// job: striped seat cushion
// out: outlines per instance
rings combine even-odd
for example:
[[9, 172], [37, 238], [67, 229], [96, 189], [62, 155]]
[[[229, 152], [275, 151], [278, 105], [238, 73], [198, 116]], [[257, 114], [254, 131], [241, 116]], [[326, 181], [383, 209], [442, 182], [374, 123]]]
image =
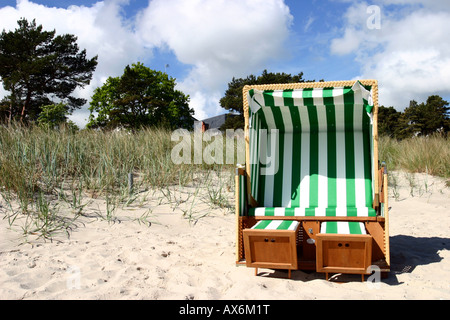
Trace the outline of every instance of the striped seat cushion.
[[281, 220], [262, 220], [255, 224], [251, 229], [268, 230], [296, 230], [299, 224], [299, 222], [297, 221]]
[[296, 207], [292, 208], [276, 207], [260, 207], [256, 208], [250, 208], [248, 214], [250, 216], [258, 217], [277, 216], [290, 217], [288, 216], [301, 217], [313, 216], [318, 217], [375, 217], [376, 213], [374, 209], [370, 207], [330, 207], [326, 208], [324, 207], [308, 208]]
[[373, 196], [373, 162], [371, 114], [368, 91], [356, 82], [353, 87], [301, 89], [297, 90], [250, 90], [248, 99], [251, 111], [250, 147], [251, 193], [253, 197], [262, 208], [256, 208], [254, 215], [269, 215], [285, 208], [285, 215], [312, 216], [371, 216], [375, 213], [372, 208]]
[[353, 234], [367, 234], [365, 228], [364, 223], [360, 222], [336, 221], [329, 221], [321, 223], [320, 233], [327, 234], [346, 234], [344, 235]]

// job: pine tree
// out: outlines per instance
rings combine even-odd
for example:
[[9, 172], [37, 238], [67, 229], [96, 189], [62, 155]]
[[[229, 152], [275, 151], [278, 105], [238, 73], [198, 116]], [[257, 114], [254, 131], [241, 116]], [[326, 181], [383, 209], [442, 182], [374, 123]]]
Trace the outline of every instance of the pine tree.
[[97, 56], [91, 59], [86, 59], [86, 50], [80, 51], [76, 41], [76, 36], [68, 34], [55, 36], [56, 31], [44, 31], [42, 25], [37, 26], [35, 19], [30, 23], [23, 18], [17, 21], [19, 26], [15, 31], [3, 31], [0, 35], [0, 78], [4, 88], [10, 94], [2, 100], [0, 111], [11, 120], [13, 118], [18, 118], [22, 121], [32, 121], [38, 118], [43, 106], [61, 102], [67, 105], [69, 113], [85, 104], [87, 100], [70, 96], [77, 87], [83, 87], [89, 84], [97, 64]]

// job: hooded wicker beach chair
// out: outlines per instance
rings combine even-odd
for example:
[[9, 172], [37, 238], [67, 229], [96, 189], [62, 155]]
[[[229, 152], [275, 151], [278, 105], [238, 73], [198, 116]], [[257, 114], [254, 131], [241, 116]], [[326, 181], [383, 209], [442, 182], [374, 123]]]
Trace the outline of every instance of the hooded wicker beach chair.
[[328, 273], [347, 273], [364, 275], [371, 273], [375, 266], [383, 273], [390, 272], [387, 191], [387, 169], [379, 163], [378, 154], [377, 116], [378, 112], [377, 84], [375, 80], [323, 82], [248, 86], [243, 89], [246, 145], [246, 166], [239, 166], [236, 171], [237, 263], [257, 268], [282, 269], [293, 270], [314, 270], [325, 273], [328, 280]]

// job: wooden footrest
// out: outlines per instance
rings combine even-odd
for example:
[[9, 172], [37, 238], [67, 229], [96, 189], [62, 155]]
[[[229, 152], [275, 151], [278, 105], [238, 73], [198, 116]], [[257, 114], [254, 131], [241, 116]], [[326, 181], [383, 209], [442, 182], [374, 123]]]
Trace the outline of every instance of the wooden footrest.
[[244, 229], [243, 232], [246, 263], [248, 267], [276, 269], [283, 269], [294, 270], [298, 268], [297, 253], [297, 248], [296, 244], [297, 234], [300, 224], [298, 221], [281, 220], [262, 220], [250, 229]]
[[334, 221], [330, 222], [323, 222], [321, 228], [321, 232], [317, 234], [316, 243], [316, 272], [335, 273], [364, 274], [368, 274], [368, 268], [372, 262], [372, 236], [367, 234], [363, 223], [359, 222], [343, 222]]

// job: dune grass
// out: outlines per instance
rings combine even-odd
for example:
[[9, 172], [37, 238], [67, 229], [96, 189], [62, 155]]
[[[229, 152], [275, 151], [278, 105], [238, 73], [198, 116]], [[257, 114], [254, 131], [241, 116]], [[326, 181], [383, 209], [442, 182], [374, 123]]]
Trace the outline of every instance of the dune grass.
[[156, 187], [160, 187], [173, 184], [185, 184], [191, 180], [194, 172], [213, 167], [205, 165], [174, 164], [171, 159], [171, 151], [174, 144], [171, 140], [171, 133], [163, 129], [152, 129], [142, 130], [132, 134], [124, 132], [106, 132], [87, 130], [73, 133], [66, 130], [44, 130], [38, 127], [25, 128], [18, 126], [0, 127], [0, 147], [2, 151], [0, 157], [0, 185], [4, 188], [18, 193], [31, 195], [38, 191], [46, 193], [53, 193], [63, 182], [76, 184], [80, 187], [93, 193], [106, 191], [113, 192], [119, 192], [128, 189], [128, 174], [133, 173], [139, 177], [138, 183]]
[[408, 139], [398, 140], [383, 136], [379, 138], [379, 159], [386, 162], [388, 169], [393, 170], [404, 170], [411, 173], [427, 173], [430, 175], [439, 176], [448, 179], [450, 178], [450, 140], [446, 137], [442, 135], [434, 135], [426, 137], [415, 137]]
[[[44, 237], [50, 237], [54, 230], [69, 230], [78, 216], [87, 204], [87, 198], [96, 198], [100, 197], [106, 201], [106, 212], [103, 216], [108, 220], [113, 218], [114, 212], [120, 202], [127, 203], [137, 198], [130, 193], [129, 182], [129, 173], [133, 175], [133, 190], [163, 189], [173, 185], [185, 186], [193, 182], [196, 175], [213, 171], [220, 175], [225, 170], [232, 174], [233, 165], [181, 164], [174, 164], [171, 158], [171, 152], [175, 142], [171, 141], [171, 132], [164, 129], [144, 129], [135, 133], [121, 132], [105, 132], [90, 130], [75, 132], [68, 130], [46, 130], [36, 126], [26, 127], [15, 125], [0, 127], [0, 199], [7, 203], [4, 207], [5, 217], [11, 225], [20, 214], [27, 214], [27, 227], [23, 230], [25, 234], [40, 233]], [[210, 188], [212, 202], [219, 206], [223, 206], [222, 185]], [[57, 201], [64, 203], [73, 209], [73, 216], [62, 218]], [[16, 209], [12, 203], [19, 205]], [[192, 213], [186, 217], [193, 218]]]
[[[127, 204], [137, 199], [136, 192], [144, 190], [159, 190], [162, 198], [174, 208], [180, 207], [185, 218], [193, 220], [203, 217], [204, 213], [197, 212], [195, 208], [199, 200], [199, 189], [206, 190], [202, 201], [207, 203], [213, 208], [226, 208], [232, 211], [233, 199], [228, 199], [227, 193], [234, 191], [233, 171], [237, 163], [220, 165], [210, 164], [175, 164], [171, 158], [171, 152], [176, 142], [170, 140], [172, 132], [162, 129], [144, 129], [134, 133], [85, 130], [74, 132], [65, 129], [57, 130], [46, 130], [35, 126], [25, 127], [16, 124], [8, 126], [0, 126], [0, 203], [0, 211], [12, 226], [18, 216], [26, 215], [26, 221], [22, 228], [24, 234], [38, 234], [45, 238], [51, 238], [54, 233], [64, 231], [69, 232], [91, 199], [100, 198], [106, 201], [106, 211], [101, 216], [108, 220], [114, 220], [114, 213], [120, 203]], [[385, 137], [380, 137], [380, 161], [386, 161], [389, 170], [405, 170], [409, 172], [424, 172], [450, 179], [450, 141], [441, 135], [431, 137], [420, 137], [399, 141]], [[172, 186], [195, 186], [183, 200], [173, 192]], [[134, 176], [133, 191], [129, 187], [129, 173]], [[66, 207], [72, 209], [68, 213]]]

